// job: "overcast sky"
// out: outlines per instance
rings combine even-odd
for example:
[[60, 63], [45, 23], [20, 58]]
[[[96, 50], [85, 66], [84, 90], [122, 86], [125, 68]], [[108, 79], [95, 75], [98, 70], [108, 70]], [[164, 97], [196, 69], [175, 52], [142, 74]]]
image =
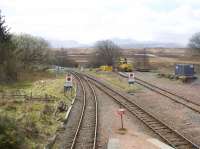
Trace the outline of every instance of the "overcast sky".
[[98, 40], [112, 38], [129, 38], [141, 41], [151, 41], [174, 42], [186, 44], [190, 36], [194, 33], [200, 31], [200, 0], [0, 0], [0, 8], [3, 14], [6, 18], [7, 25], [11, 28], [11, 32], [18, 33], [28, 33], [50, 39], [67, 40], [75, 40], [84, 43], [90, 43]]

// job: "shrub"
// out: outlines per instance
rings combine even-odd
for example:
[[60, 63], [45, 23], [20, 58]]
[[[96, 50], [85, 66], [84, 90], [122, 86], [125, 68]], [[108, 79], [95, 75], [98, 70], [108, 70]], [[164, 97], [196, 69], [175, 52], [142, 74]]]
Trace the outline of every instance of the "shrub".
[[34, 138], [38, 136], [39, 132], [37, 125], [36, 125], [39, 120], [39, 116], [38, 118], [37, 113], [31, 113], [26, 115], [25, 115], [23, 120], [24, 126], [25, 131], [26, 131], [25, 133], [28, 138]]
[[23, 142], [25, 138], [23, 134], [24, 133], [21, 133], [19, 128], [16, 126], [18, 125], [16, 121], [15, 120], [10, 118], [6, 116], [0, 116], [0, 133], [1, 131], [0, 136], [0, 148], [5, 149], [20, 149]]

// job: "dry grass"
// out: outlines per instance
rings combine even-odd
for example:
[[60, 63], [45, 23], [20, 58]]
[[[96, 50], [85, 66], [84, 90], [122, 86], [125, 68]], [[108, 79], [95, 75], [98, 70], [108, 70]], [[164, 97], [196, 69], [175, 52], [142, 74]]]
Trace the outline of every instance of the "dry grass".
[[106, 81], [112, 86], [119, 89], [120, 90], [122, 90], [128, 93], [132, 93], [139, 92], [141, 89], [139, 85], [135, 84], [132, 86], [129, 85], [127, 80], [127, 82], [124, 80], [125, 79], [116, 74], [112, 72], [106, 72], [100, 71], [102, 72], [96, 72], [95, 68], [94, 70], [90, 71], [88, 71], [86, 72], [98, 78], [102, 79]]
[[[21, 99], [15, 100], [4, 100], [0, 99], [1, 100], [0, 105], [0, 116], [4, 115], [8, 117], [17, 121], [20, 129], [21, 135], [24, 136], [25, 140], [22, 144], [23, 148], [44, 148], [44, 146], [47, 142], [47, 139], [53, 135], [54, 135], [57, 129], [60, 125], [60, 121], [57, 119], [63, 120], [65, 113], [60, 113], [55, 116], [54, 113], [58, 100], [54, 103], [40, 102], [25, 102]], [[46, 94], [58, 97], [58, 99], [63, 100], [67, 103], [70, 103], [71, 98], [76, 93], [71, 94], [67, 94], [67, 99], [64, 95], [63, 87], [64, 83], [64, 76], [61, 75], [57, 77], [51, 73], [37, 72], [39, 73], [32, 73], [23, 74], [24, 77], [23, 80], [12, 84], [6, 84], [0, 85], [0, 90], [4, 90], [7, 92], [12, 92], [16, 90], [20, 90], [22, 92], [29, 95], [32, 91], [32, 96], [43, 96]]]

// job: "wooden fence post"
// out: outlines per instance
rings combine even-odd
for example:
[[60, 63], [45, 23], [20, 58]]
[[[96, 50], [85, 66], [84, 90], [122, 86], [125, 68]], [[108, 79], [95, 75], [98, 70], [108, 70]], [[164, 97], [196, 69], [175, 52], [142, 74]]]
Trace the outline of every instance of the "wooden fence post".
[[4, 99], [4, 92], [2, 92], [2, 99]]
[[31, 101], [32, 99], [32, 92], [31, 90], [30, 99]]
[[46, 98], [48, 98], [46, 93], [45, 96], [45, 100], [49, 100]]

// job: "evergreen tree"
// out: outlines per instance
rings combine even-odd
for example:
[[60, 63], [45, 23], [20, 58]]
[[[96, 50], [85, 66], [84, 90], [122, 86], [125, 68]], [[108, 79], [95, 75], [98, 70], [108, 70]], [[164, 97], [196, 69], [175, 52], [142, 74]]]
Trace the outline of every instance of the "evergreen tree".
[[17, 79], [16, 66], [16, 60], [14, 54], [15, 47], [11, 40], [11, 35], [8, 28], [5, 24], [5, 18], [1, 13], [1, 9], [0, 11], [0, 81], [6, 81], [15, 80]]

